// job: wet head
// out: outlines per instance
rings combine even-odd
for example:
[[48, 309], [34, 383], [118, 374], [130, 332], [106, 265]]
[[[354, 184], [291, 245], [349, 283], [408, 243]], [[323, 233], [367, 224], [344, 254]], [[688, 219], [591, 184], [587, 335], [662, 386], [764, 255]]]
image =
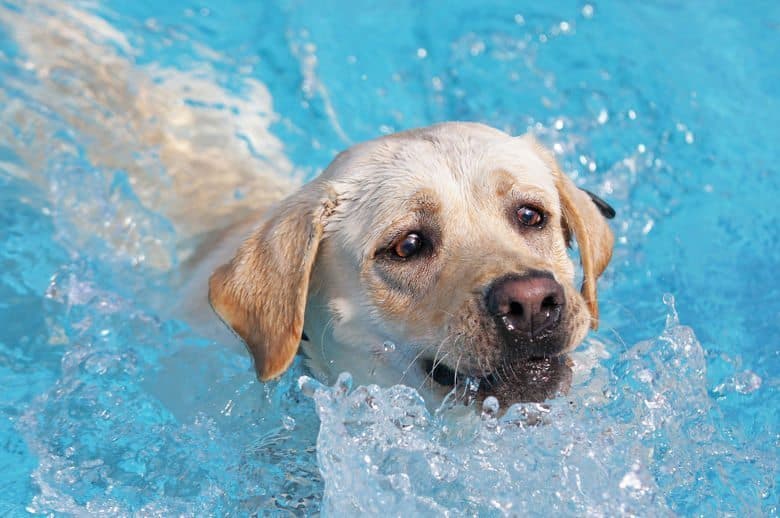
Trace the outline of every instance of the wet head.
[[[321, 176], [287, 199], [258, 232], [247, 241], [233, 261], [216, 272], [211, 281], [211, 301], [218, 313], [248, 343], [261, 378], [278, 376], [292, 360], [302, 331], [308, 338], [303, 347], [312, 371], [330, 382], [340, 371], [350, 371], [359, 383], [408, 384], [429, 394], [441, 394], [465, 378], [477, 379], [490, 387], [521, 385], [522, 371], [539, 372], [538, 365], [563, 365], [556, 359], [578, 345], [598, 319], [595, 283], [611, 256], [612, 234], [596, 203], [562, 174], [551, 155], [531, 137], [514, 137], [479, 124], [447, 123], [385, 137], [355, 146], [338, 156]], [[577, 239], [584, 270], [582, 289], [574, 285], [575, 268], [566, 250]], [[283, 289], [274, 283], [289, 283]]]

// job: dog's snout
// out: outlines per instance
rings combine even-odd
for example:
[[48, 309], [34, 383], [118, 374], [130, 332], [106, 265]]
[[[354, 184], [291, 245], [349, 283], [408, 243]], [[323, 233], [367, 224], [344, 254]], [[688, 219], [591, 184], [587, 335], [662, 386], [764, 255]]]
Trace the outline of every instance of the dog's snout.
[[548, 273], [540, 272], [531, 272], [521, 276], [514, 275], [501, 278], [494, 282], [487, 292], [486, 303], [488, 311], [501, 322], [508, 332], [514, 335], [522, 335], [531, 340], [556, 328], [560, 322], [565, 300], [562, 286]]

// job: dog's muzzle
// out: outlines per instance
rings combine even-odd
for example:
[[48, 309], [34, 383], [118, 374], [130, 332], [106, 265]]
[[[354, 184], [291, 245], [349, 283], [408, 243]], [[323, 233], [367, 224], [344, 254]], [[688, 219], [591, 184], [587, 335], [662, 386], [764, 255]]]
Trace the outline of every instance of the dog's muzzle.
[[512, 274], [501, 277], [491, 284], [485, 296], [485, 307], [494, 320], [499, 333], [506, 345], [508, 354], [523, 358], [541, 358], [553, 356], [563, 351], [565, 344], [565, 338], [561, 323], [566, 303], [563, 288], [548, 272], [532, 271], [522, 275]]

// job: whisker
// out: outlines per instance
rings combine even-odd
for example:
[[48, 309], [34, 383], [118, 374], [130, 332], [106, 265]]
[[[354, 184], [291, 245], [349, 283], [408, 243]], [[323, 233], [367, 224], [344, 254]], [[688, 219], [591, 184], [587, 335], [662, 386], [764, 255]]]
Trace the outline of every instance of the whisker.
[[[445, 337], [438, 345], [434, 354], [431, 371], [435, 370], [435, 369], [439, 364], [442, 360], [438, 360], [439, 355], [441, 352], [444, 345], [444, 344], [448, 338], [449, 337]], [[445, 356], [446, 358], [446, 353]]]
[[428, 346], [422, 346], [420, 350], [415, 356], [409, 363], [403, 372], [400, 381], [404, 379], [406, 375], [416, 362], [426, 351], [431, 348]]
[[482, 375], [481, 377], [483, 381], [484, 381], [489, 384], [488, 385], [492, 386], [492, 384], [488, 379], [489, 376], [484, 375], [487, 371], [484, 366], [482, 360], [482, 358], [478, 356], [477, 359], [477, 365], [479, 370]]
[[506, 365], [506, 361], [502, 360], [498, 367], [494, 372], [494, 376], [495, 376], [499, 384], [505, 384], [507, 379]]
[[440, 359], [439, 355], [443, 347], [447, 342], [449, 340], [453, 338], [453, 335], [448, 334], [442, 339], [437, 347], [432, 364], [430, 371], [426, 375], [423, 381], [423, 384], [430, 379], [433, 383], [433, 372], [436, 370], [437, 366], [441, 364], [449, 355], [451, 351], [447, 351]]
[[[418, 389], [420, 388], [428, 381], [434, 382], [433, 375], [434, 370], [435, 372], [435, 368], [432, 368], [431, 370], [427, 372], [425, 377], [422, 382], [418, 387]], [[451, 351], [448, 351], [442, 358], [442, 360], [448, 356], [450, 356], [449, 355]]]
[[325, 345], [325, 337], [327, 332], [329, 328], [332, 328], [335, 321], [335, 316], [331, 316], [323, 327], [320, 338], [319, 343], [320, 341], [320, 351], [323, 359], [326, 360]]
[[457, 386], [458, 381], [459, 369], [459, 365], [463, 356], [463, 353], [461, 353], [458, 358], [455, 369], [454, 376], [454, 381], [453, 386]]
[[616, 328], [609, 328], [611, 332], [620, 343], [622, 346], [624, 351], [628, 350], [629, 346], [628, 345], [619, 333]]

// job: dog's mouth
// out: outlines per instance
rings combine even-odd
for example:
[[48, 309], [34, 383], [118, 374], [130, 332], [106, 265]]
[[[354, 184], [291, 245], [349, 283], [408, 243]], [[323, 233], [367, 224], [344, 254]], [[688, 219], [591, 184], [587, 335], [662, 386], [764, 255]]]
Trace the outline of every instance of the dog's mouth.
[[571, 363], [567, 355], [559, 355], [550, 357], [528, 358], [502, 364], [494, 371], [478, 375], [457, 371], [442, 363], [436, 363], [432, 360], [425, 360], [422, 366], [433, 381], [443, 387], [452, 389], [464, 386], [472, 393], [471, 397], [481, 400], [488, 396], [495, 396], [503, 406], [518, 402], [540, 402], [568, 391], [571, 381]]

